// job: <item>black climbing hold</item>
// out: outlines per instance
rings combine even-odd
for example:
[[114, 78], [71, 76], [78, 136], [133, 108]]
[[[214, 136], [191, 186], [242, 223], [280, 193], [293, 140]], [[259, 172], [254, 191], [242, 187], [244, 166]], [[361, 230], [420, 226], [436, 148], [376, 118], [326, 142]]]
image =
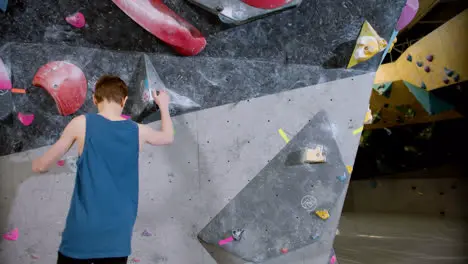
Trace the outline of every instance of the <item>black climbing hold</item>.
[[216, 11], [221, 12], [224, 10], [224, 7], [220, 6], [216, 6]]
[[416, 63], [418, 67], [422, 67], [423, 66], [423, 62], [419, 61]]
[[385, 105], [384, 103], [384, 108], [388, 108], [389, 106], [389, 104], [387, 102]]
[[412, 62], [412, 56], [409, 54], [408, 54], [406, 59], [410, 62]]
[[449, 77], [453, 77], [452, 76], [454, 73], [454, 71], [444, 67], [445, 74]]
[[421, 82], [421, 88], [425, 90], [427, 89], [427, 88], [424, 82]]
[[459, 74], [455, 74], [453, 77], [454, 81], [457, 82], [461, 79], [460, 78]]
[[424, 68], [425, 72], [429, 73], [430, 71], [430, 67], [429, 66], [425, 66]]
[[447, 84], [451, 81], [447, 78], [444, 78], [443, 81], [446, 85]]
[[429, 62], [432, 62], [434, 58], [434, 56], [432, 55], [427, 55], [426, 58]]

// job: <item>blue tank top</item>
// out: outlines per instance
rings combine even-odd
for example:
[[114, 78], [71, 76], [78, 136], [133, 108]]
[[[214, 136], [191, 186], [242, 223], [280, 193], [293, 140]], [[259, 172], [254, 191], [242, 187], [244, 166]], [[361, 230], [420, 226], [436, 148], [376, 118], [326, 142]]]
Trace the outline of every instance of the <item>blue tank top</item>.
[[59, 250], [65, 256], [78, 259], [125, 257], [131, 255], [131, 241], [133, 229], [137, 214], [138, 204], [138, 174], [139, 140], [138, 125], [131, 120], [111, 121], [98, 114], [86, 114], [86, 131], [84, 147], [81, 155], [77, 161], [76, 181], [69, 211]]

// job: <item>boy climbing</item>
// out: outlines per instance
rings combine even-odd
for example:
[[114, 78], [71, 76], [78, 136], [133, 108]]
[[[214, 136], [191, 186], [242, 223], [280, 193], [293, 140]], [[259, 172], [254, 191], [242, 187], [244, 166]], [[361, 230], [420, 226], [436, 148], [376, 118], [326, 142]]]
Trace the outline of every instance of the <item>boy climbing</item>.
[[41, 157], [33, 161], [32, 168], [34, 172], [44, 173], [54, 164], [76, 143], [79, 157], [77, 164], [76, 181], [69, 211], [58, 254], [57, 264], [108, 264], [114, 264], [127, 263], [127, 259], [131, 252], [131, 241], [134, 223], [137, 215], [138, 199], [138, 164], [139, 152], [143, 144], [147, 143], [151, 145], [163, 145], [172, 143], [174, 133], [168, 107], [170, 97], [165, 91], [152, 91], [152, 95], [161, 112], [161, 131], [156, 131], [148, 126], [135, 123], [120, 117], [128, 96], [128, 86], [117, 76], [102, 76], [96, 84], [93, 100], [98, 109], [98, 114], [88, 114], [76, 117], [67, 125], [58, 141]]

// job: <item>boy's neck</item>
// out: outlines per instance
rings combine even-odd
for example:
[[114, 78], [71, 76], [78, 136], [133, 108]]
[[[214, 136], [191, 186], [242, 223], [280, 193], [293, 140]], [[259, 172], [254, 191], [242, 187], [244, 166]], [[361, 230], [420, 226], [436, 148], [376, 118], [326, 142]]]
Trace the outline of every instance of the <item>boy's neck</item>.
[[97, 109], [98, 107], [98, 113], [103, 116], [107, 118], [112, 120], [114, 119], [118, 120], [121, 119], [121, 116], [123, 109], [121, 105], [116, 103], [110, 102], [112, 103], [107, 102], [103, 102], [99, 104], [98, 103]]

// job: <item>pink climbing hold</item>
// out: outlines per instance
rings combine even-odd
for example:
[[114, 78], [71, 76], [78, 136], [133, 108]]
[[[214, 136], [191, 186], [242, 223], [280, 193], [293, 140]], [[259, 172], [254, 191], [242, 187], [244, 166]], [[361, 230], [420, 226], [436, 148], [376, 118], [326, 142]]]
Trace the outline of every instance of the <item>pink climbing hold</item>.
[[219, 241], [218, 243], [221, 247], [222, 246], [226, 244], [230, 243], [235, 240], [234, 239], [231, 235], [230, 237], [227, 238]]
[[8, 90], [12, 89], [12, 86], [7, 69], [3, 62], [1, 58], [0, 59], [0, 90]]
[[65, 160], [59, 160], [58, 162], [57, 160], [57, 165], [61, 167], [65, 165]]
[[336, 255], [333, 255], [330, 260], [330, 264], [335, 264], [337, 259], [336, 260]]
[[121, 117], [125, 119], [130, 119], [131, 117], [132, 116], [122, 114]]
[[281, 248], [281, 250], [280, 250], [282, 254], [286, 254], [290, 251], [286, 248]]
[[19, 237], [19, 232], [18, 228], [16, 228], [11, 231], [3, 235], [3, 238], [6, 240], [13, 241], [17, 241]]
[[76, 13], [65, 18], [66, 21], [71, 25], [77, 28], [81, 28], [85, 26], [86, 22], [84, 15], [80, 12], [76, 12]]
[[132, 262], [137, 263], [139, 263], [141, 260], [140, 259], [135, 257], [136, 258], [132, 258]]
[[24, 126], [28, 126], [31, 125], [34, 120], [34, 114], [27, 114], [19, 112], [17, 115], [17, 116], [19, 120]]
[[417, 0], [407, 0], [407, 2], [401, 14], [396, 26], [396, 31], [400, 31], [408, 25], [414, 18], [419, 8], [419, 1]]
[[152, 34], [175, 49], [180, 54], [186, 56], [192, 56], [201, 52], [206, 47], [206, 40], [203, 36], [200, 31], [177, 14], [164, 4], [162, 0], [112, 0], [119, 8], [138, 24]]

